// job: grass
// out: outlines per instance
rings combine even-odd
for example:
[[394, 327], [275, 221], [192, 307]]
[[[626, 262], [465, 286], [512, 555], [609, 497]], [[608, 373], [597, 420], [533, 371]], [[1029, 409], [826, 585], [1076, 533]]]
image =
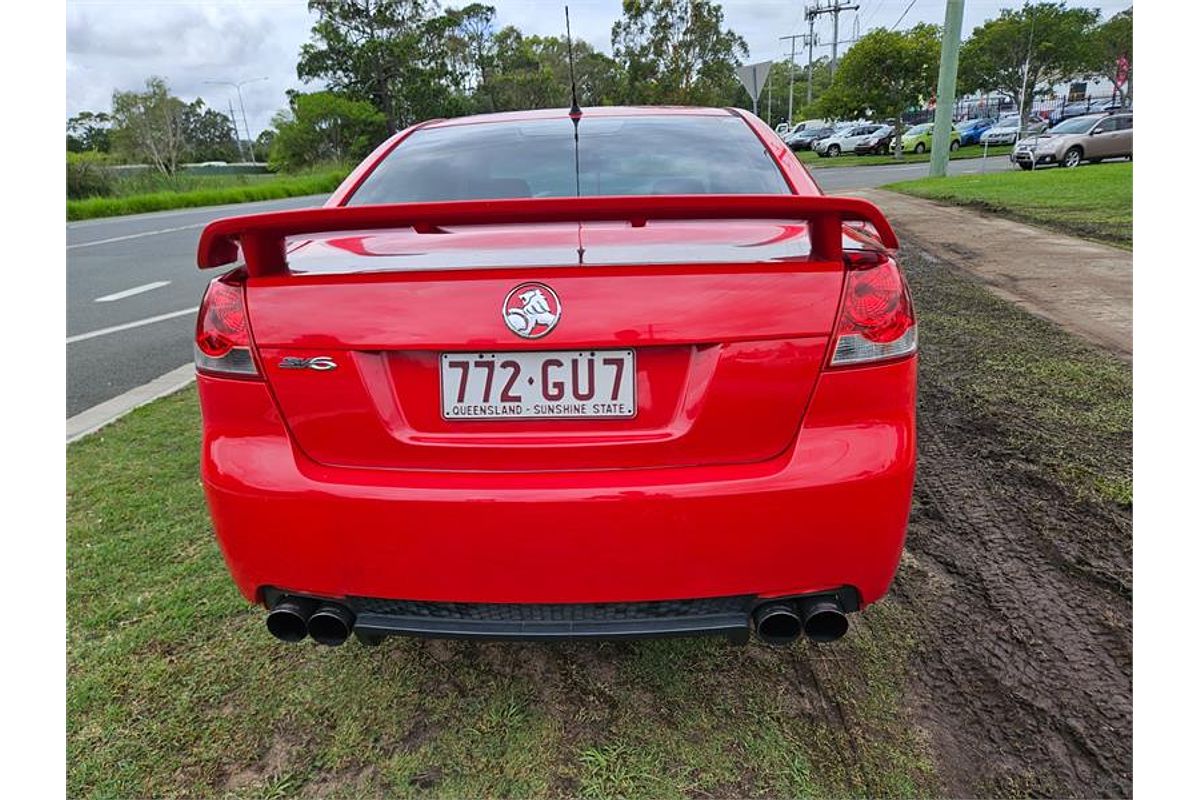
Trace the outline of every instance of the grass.
[[[928, 163], [931, 157], [929, 153], [918, 154], [906, 153], [899, 161], [892, 154], [882, 155], [859, 156], [852, 153], [845, 153], [835, 158], [819, 156], [814, 150], [792, 151], [796, 158], [811, 169], [854, 166], [870, 166], [921, 163]], [[983, 147], [976, 145], [962, 146], [948, 156], [953, 160], [983, 157]], [[1006, 158], [1011, 148], [989, 147], [988, 156]]]
[[117, 196], [67, 200], [67, 220], [78, 220], [183, 208], [249, 202], [332, 192], [349, 172], [339, 168], [298, 175], [273, 174], [267, 175], [203, 175], [181, 176], [166, 183], [166, 187], [151, 191], [145, 190], [164, 185], [164, 181], [156, 176], [140, 176], [120, 179]]
[[983, 451], [1034, 480], [1053, 480], [1083, 499], [1132, 505], [1132, 366], [1000, 298], [976, 282], [955, 275], [947, 264], [912, 254], [905, 261], [917, 308], [922, 343], [921, 379], [929, 397], [940, 387], [963, 416], [985, 421], [973, 423]]
[[194, 389], [152, 403], [68, 449], [68, 792], [73, 797], [177, 796], [288, 797], [302, 795], [681, 797], [690, 795], [926, 797], [937, 793], [930, 758], [905, 709], [904, 675], [916, 631], [909, 611], [884, 601], [858, 617], [848, 638], [831, 646], [778, 650], [755, 644], [739, 649], [714, 640], [668, 640], [618, 643], [504, 644], [391, 639], [379, 648], [286, 646], [265, 634], [261, 610], [249, 607], [234, 590], [211, 533], [197, 473], [199, 423]]
[[1047, 169], [923, 179], [889, 184], [885, 188], [939, 201], [968, 206], [1014, 219], [1127, 247], [1132, 247], [1132, 185], [1133, 165], [1129, 163], [1104, 163], [1072, 169]]

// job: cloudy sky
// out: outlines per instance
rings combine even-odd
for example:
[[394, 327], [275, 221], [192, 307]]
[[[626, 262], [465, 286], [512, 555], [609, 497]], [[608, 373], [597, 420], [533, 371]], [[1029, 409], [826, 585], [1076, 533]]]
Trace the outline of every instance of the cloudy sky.
[[[67, 7], [67, 113], [108, 110], [113, 89], [137, 89], [148, 75], [164, 75], [175, 94], [188, 100], [201, 95], [210, 106], [226, 111], [230, 100], [236, 101], [232, 88], [205, 83], [266, 78], [243, 85], [242, 91], [251, 130], [256, 135], [285, 103], [285, 90], [304, 87], [294, 72], [300, 46], [307, 41], [313, 20], [303, 0], [230, 0], [137, 2], [133, 0], [69, 0]], [[750, 47], [752, 61], [787, 58], [787, 44], [779, 36], [808, 31], [802, 12], [806, 0], [723, 0], [727, 25], [742, 35]], [[841, 15], [840, 39], [851, 37], [856, 15], [861, 29], [899, 24], [903, 28], [920, 21], [942, 23], [945, 0], [857, 0], [859, 10]], [[527, 33], [554, 35], [563, 33], [561, 1], [489, 0], [497, 9], [498, 25], [514, 24]], [[621, 0], [569, 0], [574, 35], [609, 53], [611, 25], [620, 14]], [[966, 0], [964, 34], [1002, 9], [1020, 6], [1019, 2], [996, 0]], [[1132, 5], [1132, 0], [1070, 0], [1070, 4], [1100, 8], [1105, 17]], [[827, 14], [816, 29], [822, 42], [832, 42], [832, 24]]]

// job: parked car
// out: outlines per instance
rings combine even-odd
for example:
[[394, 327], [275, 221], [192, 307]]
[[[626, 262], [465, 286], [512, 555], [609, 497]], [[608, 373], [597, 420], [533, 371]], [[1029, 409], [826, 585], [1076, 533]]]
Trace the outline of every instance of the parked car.
[[983, 133], [995, 125], [995, 120], [990, 118], [983, 117], [981, 118], [974, 118], [962, 121], [955, 126], [960, 135], [960, 144], [964, 146], [978, 144]]
[[863, 138], [854, 146], [854, 154], [859, 155], [883, 155], [889, 153], [893, 149], [895, 138], [895, 128], [890, 125], [883, 125], [881, 129]]
[[833, 135], [818, 141], [813, 145], [813, 150], [823, 157], [836, 157], [845, 152], [852, 152], [859, 143], [880, 134], [886, 129], [891, 130], [888, 125], [870, 124], [857, 124], [839, 131], [835, 131]]
[[1055, 164], [1073, 169], [1085, 160], [1096, 163], [1108, 158], [1133, 158], [1133, 115], [1129, 112], [1104, 115], [1089, 115], [1068, 119], [1039, 135], [1022, 139], [1015, 147], [1011, 157], [1022, 169], [1029, 170], [1037, 166]]
[[[917, 325], [891, 226], [877, 207], [862, 199], [824, 195], [802, 165], [761, 146], [769, 127], [742, 110], [586, 107], [574, 125], [563, 108], [432, 121], [398, 133], [366, 159], [322, 207], [244, 215], [212, 221], [199, 236], [198, 264], [227, 271], [210, 283], [200, 305], [194, 347], [202, 422], [201, 477], [220, 550], [243, 597], [266, 608], [267, 630], [283, 641], [378, 644], [387, 635], [537, 639], [709, 634], [785, 645], [802, 635], [825, 642], [847, 632], [847, 615], [883, 598], [898, 566], [909, 518], [916, 458]], [[780, 220], [806, 223], [780, 237]]]
[[811, 150], [815, 143], [834, 134], [835, 130], [833, 126], [828, 125], [820, 127], [807, 128], [795, 134], [786, 141], [788, 145], [793, 151], [804, 150]]
[[[1011, 115], [1000, 119], [997, 123], [981, 135], [979, 143], [991, 146], [1015, 143], [1021, 134], [1020, 118], [1016, 115]], [[1047, 128], [1047, 122], [1037, 117], [1029, 117], [1024, 127], [1024, 133], [1039, 133]]]
[[[931, 150], [932, 146], [934, 127], [934, 123], [923, 123], [905, 131], [901, 138], [901, 147], [903, 152], [909, 152], [921, 154]], [[961, 134], [952, 126], [951, 133], [950, 151], [954, 151], [958, 149], [961, 143]]]

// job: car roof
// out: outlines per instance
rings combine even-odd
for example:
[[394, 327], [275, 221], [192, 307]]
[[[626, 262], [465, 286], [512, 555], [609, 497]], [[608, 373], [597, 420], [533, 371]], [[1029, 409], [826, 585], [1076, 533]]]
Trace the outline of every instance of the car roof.
[[[603, 106], [599, 107], [584, 107], [581, 111], [583, 118], [594, 117], [662, 116], [738, 116], [733, 110], [720, 108], [680, 106]], [[503, 122], [513, 122], [565, 118], [570, 110], [566, 108], [548, 108], [473, 115], [431, 121], [423, 127], [428, 128], [440, 128], [464, 125]]]

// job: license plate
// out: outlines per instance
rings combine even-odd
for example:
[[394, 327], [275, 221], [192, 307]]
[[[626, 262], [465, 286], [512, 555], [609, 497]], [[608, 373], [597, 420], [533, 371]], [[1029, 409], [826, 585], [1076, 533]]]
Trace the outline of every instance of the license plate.
[[555, 351], [441, 354], [440, 377], [442, 414], [445, 419], [550, 418], [632, 418], [637, 410], [635, 393], [636, 379], [634, 350], [597, 350], [593, 351]]

